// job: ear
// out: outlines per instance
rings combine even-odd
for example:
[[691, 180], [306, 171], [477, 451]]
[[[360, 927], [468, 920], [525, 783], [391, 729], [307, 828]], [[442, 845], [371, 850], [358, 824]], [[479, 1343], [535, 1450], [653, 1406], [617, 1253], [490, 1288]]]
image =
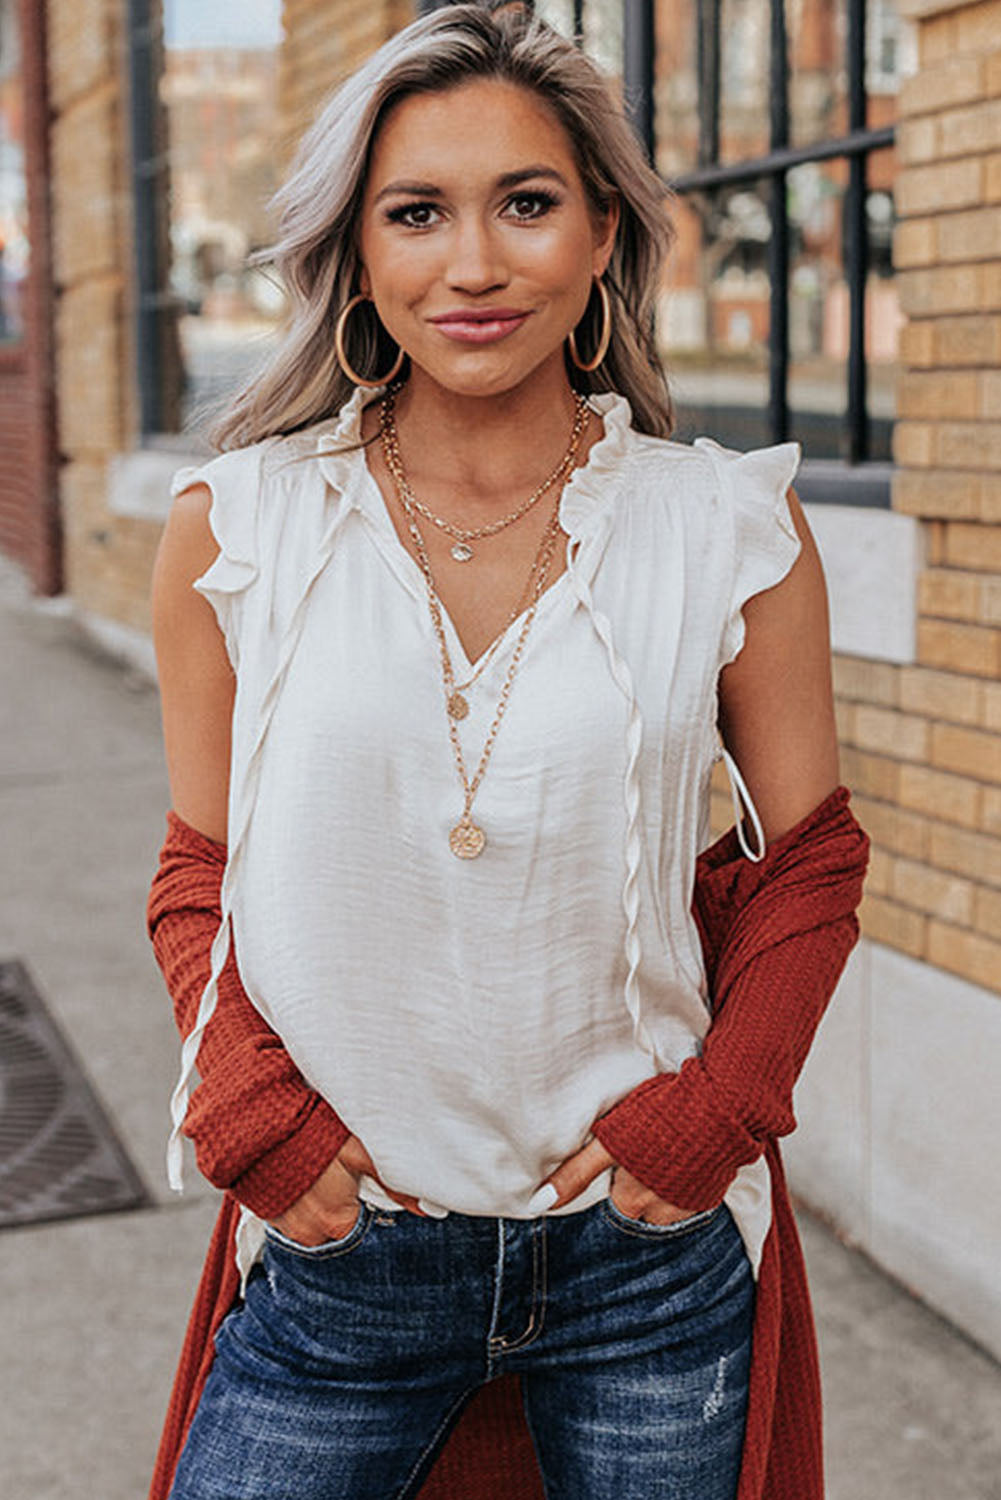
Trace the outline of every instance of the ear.
[[367, 270], [363, 264], [359, 262], [359, 270], [358, 277], [359, 289], [365, 297], [371, 299], [372, 294], [371, 283]]
[[613, 252], [620, 219], [620, 199], [618, 194], [613, 194], [606, 213], [595, 221], [594, 241], [592, 253], [592, 269], [595, 277], [600, 277], [607, 268]]

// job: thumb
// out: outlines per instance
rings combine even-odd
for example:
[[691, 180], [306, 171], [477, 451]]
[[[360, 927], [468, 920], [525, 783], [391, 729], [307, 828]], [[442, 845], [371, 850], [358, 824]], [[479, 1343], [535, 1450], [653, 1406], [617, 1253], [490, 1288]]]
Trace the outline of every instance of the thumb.
[[358, 1137], [350, 1134], [337, 1154], [337, 1160], [350, 1171], [356, 1175], [363, 1173], [373, 1176], [377, 1175], [375, 1167], [366, 1148]]
[[541, 1214], [554, 1207], [561, 1206], [576, 1197], [606, 1168], [615, 1164], [615, 1160], [599, 1140], [593, 1139], [578, 1151], [569, 1157], [550, 1175], [533, 1196], [528, 1205], [529, 1213], [533, 1215]]

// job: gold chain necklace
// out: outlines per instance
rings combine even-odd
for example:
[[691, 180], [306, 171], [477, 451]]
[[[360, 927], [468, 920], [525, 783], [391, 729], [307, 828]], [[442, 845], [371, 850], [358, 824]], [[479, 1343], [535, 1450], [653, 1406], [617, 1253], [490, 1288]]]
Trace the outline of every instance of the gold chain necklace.
[[[387, 458], [424, 580], [432, 622], [438, 644], [442, 671], [448, 729], [457, 771], [464, 791], [464, 806], [459, 821], [449, 832], [449, 846], [455, 856], [466, 860], [478, 857], [486, 846], [486, 836], [482, 828], [473, 822], [471, 814], [472, 805], [484, 777], [535, 615], [548, 578], [560, 531], [558, 502], [554, 507], [532, 566], [529, 581], [535, 577], [532, 595], [507, 671], [493, 719], [475, 773], [469, 778], [456, 722], [468, 714], [468, 706], [457, 688], [440, 605], [428, 554], [407, 486], [402, 485]], [[383, 422], [382, 432], [384, 453], [386, 449], [386, 426]], [[483, 662], [471, 682], [487, 663]], [[499, 644], [500, 636], [488, 654]]]
[[508, 616], [504, 627], [484, 654], [470, 677], [461, 682], [456, 682], [446, 704], [450, 717], [460, 721], [468, 715], [469, 707], [465, 694], [475, 683], [490, 664], [504, 639], [511, 624], [516, 620], [533, 596], [532, 586], [538, 572], [542, 575], [538, 585], [540, 594], [545, 590], [553, 552], [546, 552], [547, 527], [530, 570], [526, 583]]
[[471, 542], [493, 536], [519, 520], [533, 508], [547, 491], [573, 467], [580, 440], [589, 415], [586, 396], [574, 391], [575, 410], [568, 448], [557, 467], [541, 485], [514, 511], [496, 521], [477, 528], [463, 528], [437, 515], [413, 494], [403, 468], [395, 417], [395, 387], [390, 387], [383, 398], [380, 414], [386, 460], [396, 482], [405, 492], [412, 509], [454, 539], [449, 555], [459, 563], [470, 561], [475, 555]]

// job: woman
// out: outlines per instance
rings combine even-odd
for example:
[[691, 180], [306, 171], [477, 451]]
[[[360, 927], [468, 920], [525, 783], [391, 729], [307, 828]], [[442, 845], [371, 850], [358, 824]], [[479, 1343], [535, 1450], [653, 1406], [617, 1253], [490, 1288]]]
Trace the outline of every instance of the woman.
[[[661, 190], [591, 63], [541, 22], [460, 4], [410, 25], [345, 84], [314, 127], [281, 199], [283, 235], [276, 256], [293, 296], [291, 327], [273, 366], [242, 394], [221, 429], [222, 458], [179, 476], [156, 570], [154, 610], [174, 814], [151, 904], [151, 927], [186, 1037], [170, 1165], [177, 1186], [182, 1123], [208, 1176], [243, 1205], [238, 1245], [246, 1292], [226, 1318], [172, 1488], [174, 1500], [415, 1495], [467, 1403], [501, 1376], [517, 1374], [546, 1496], [733, 1498], [744, 1485], [755, 1285], [777, 1200], [763, 1148], [785, 1117], [735, 1123], [723, 1144], [719, 1078], [710, 1128], [705, 1060], [725, 1056], [726, 1027], [710, 1029], [709, 985], [691, 902], [719, 728], [754, 830], [746, 854], [777, 882], [802, 831], [828, 830], [837, 775], [823, 576], [793, 490], [796, 444], [737, 456], [704, 439], [691, 448], [670, 442], [671, 410], [650, 338], [650, 310], [670, 232]], [[854, 937], [855, 866], [825, 936], [825, 999]], [[665, 1083], [696, 1092], [683, 1117], [662, 1106]], [[744, 1060], [764, 1078], [773, 1063], [766, 1030]], [[188, 1106], [187, 1081], [196, 1061], [203, 1080]]]

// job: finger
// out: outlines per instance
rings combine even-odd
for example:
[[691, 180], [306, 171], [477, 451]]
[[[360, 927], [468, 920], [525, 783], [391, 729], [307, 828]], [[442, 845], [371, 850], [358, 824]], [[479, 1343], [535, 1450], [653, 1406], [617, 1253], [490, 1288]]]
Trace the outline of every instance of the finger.
[[368, 1173], [375, 1169], [367, 1150], [361, 1141], [355, 1135], [350, 1135], [345, 1141], [336, 1155], [335, 1160], [353, 1174]]
[[571, 1201], [603, 1171], [614, 1163], [614, 1159], [599, 1140], [594, 1139], [567, 1159], [544, 1182], [530, 1200], [528, 1210], [531, 1215], [540, 1214]]
[[386, 1184], [381, 1178], [369, 1153], [358, 1137], [352, 1135], [348, 1137], [337, 1156], [336, 1160], [342, 1164], [356, 1177], [365, 1174], [378, 1184], [386, 1194], [402, 1207], [422, 1217], [428, 1216], [423, 1209], [417, 1196], [397, 1192]]

